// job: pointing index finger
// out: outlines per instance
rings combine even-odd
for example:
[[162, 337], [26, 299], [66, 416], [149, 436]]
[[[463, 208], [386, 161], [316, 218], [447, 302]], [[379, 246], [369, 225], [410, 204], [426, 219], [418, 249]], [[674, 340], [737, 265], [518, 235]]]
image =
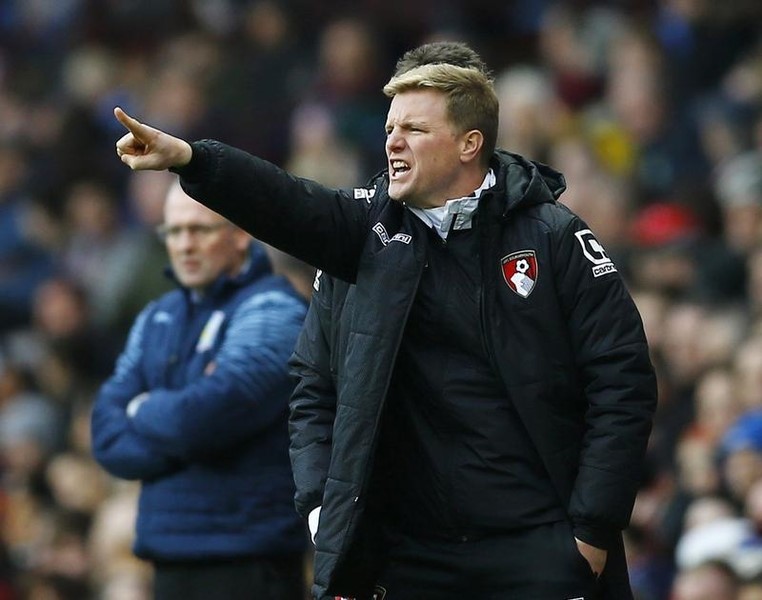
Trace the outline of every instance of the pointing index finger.
[[143, 137], [142, 133], [145, 133], [145, 126], [129, 115], [118, 106], [114, 108], [114, 114], [117, 120], [137, 138], [142, 141]]

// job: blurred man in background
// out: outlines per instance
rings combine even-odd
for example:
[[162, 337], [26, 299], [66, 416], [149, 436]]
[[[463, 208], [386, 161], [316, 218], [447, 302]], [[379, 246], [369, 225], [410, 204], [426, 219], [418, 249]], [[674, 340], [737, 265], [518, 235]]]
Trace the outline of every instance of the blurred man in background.
[[113, 476], [142, 480], [134, 552], [155, 565], [154, 600], [241, 599], [303, 600], [303, 562], [306, 536], [303, 524], [293, 507], [294, 486], [288, 458], [287, 403], [292, 387], [285, 367], [305, 315], [307, 301], [285, 277], [273, 274], [265, 251], [248, 234], [186, 195], [177, 183], [168, 191], [160, 233], [164, 240], [178, 287], [147, 306], [138, 316], [114, 372], [99, 391], [92, 417], [93, 454]]

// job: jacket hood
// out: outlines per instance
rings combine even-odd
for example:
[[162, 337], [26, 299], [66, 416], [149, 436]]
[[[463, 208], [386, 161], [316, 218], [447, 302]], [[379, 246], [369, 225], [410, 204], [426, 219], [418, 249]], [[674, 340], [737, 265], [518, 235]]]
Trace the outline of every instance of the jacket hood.
[[493, 188], [496, 195], [502, 195], [507, 198], [506, 202], [501, 212], [502, 216], [506, 216], [511, 211], [520, 206], [524, 207], [544, 203], [552, 203], [556, 201], [566, 188], [566, 182], [564, 176], [559, 172], [544, 164], [529, 160], [517, 154], [497, 149], [490, 164], [496, 173], [496, 184]]

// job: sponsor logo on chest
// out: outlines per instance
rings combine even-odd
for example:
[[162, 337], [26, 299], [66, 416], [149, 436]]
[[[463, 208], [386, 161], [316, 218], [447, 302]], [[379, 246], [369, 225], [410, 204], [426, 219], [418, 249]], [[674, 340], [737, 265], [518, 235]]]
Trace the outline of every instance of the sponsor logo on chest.
[[379, 222], [374, 225], [372, 229], [377, 235], [384, 246], [388, 245], [391, 242], [399, 242], [410, 245], [412, 239], [411, 235], [403, 233], [398, 233], [390, 237], [382, 223]]

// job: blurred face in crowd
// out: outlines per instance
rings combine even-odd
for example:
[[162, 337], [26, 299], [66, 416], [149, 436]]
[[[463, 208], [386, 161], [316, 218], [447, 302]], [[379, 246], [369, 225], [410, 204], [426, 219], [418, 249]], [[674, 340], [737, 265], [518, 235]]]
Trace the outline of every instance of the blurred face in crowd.
[[743, 502], [754, 483], [762, 478], [762, 452], [752, 448], [743, 448], [730, 453], [725, 460], [723, 468], [723, 474], [730, 496], [739, 502]]
[[734, 381], [730, 372], [720, 369], [716, 369], [707, 373], [698, 381], [695, 393], [696, 413], [697, 411], [696, 421], [703, 432], [712, 440], [719, 440], [739, 416], [742, 411], [742, 406], [735, 392]]
[[60, 339], [74, 335], [86, 328], [89, 312], [86, 298], [82, 290], [74, 283], [64, 279], [54, 278], [46, 281], [37, 288], [33, 301], [33, 311], [35, 326], [47, 336]]
[[236, 227], [216, 213], [197, 202], [185, 194], [179, 185], [173, 184], [168, 193], [164, 210], [164, 224], [158, 229], [165, 242], [172, 267], [177, 278], [182, 285], [197, 292], [202, 292], [221, 275], [233, 276], [238, 273], [246, 259], [248, 247], [251, 239], [248, 234]]
[[754, 335], [743, 342], [736, 352], [733, 360], [733, 364], [736, 380], [738, 396], [745, 409], [753, 409], [762, 407], [762, 336]]
[[389, 173], [389, 194], [391, 198], [421, 208], [441, 207], [449, 199], [461, 197], [472, 192], [474, 188], [464, 190], [463, 173], [461, 158], [465, 135], [459, 133], [449, 119], [445, 94], [425, 88], [399, 93], [392, 99], [386, 123], [386, 149]]
[[706, 564], [690, 570], [678, 573], [674, 585], [671, 598], [675, 600], [736, 600], [737, 584], [733, 576], [728, 570], [712, 564]]

